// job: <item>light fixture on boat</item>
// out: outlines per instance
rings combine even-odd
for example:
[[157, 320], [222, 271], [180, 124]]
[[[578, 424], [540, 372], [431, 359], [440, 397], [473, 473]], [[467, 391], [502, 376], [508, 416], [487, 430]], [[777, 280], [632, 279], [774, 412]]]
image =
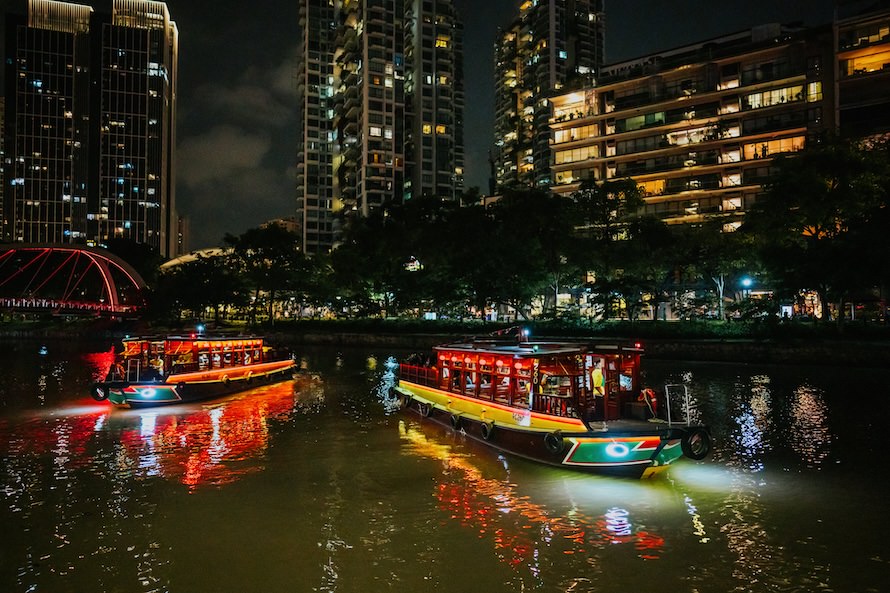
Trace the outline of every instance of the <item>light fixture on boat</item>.
[[145, 388], [141, 390], [140, 391], [140, 396], [146, 398], [153, 398], [156, 394], [156, 390], [153, 388]]
[[613, 442], [606, 446], [606, 453], [612, 457], [625, 457], [629, 452], [628, 446], [622, 443]]

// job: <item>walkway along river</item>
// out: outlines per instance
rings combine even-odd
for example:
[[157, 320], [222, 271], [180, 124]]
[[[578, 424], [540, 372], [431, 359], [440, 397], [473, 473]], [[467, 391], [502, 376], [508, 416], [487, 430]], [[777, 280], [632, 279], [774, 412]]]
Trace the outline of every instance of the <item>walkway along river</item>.
[[88, 387], [109, 357], [112, 342], [50, 342], [42, 355], [40, 342], [23, 340], [7, 345], [0, 369], [0, 484], [4, 498], [0, 510], [0, 591], [123, 591], [218, 592], [269, 591], [594, 591], [598, 592], [881, 591], [890, 580], [886, 492], [881, 479], [890, 467], [882, 438], [890, 413], [889, 370], [815, 365], [726, 364], [644, 360], [645, 384], [683, 383], [690, 389], [700, 418], [714, 428], [716, 451], [706, 462], [682, 462], [659, 480], [633, 481], [584, 475], [507, 458], [456, 433], [400, 413], [387, 388], [387, 357], [407, 354], [389, 346], [294, 346], [305, 377], [219, 401], [145, 411], [111, 410], [89, 398]]

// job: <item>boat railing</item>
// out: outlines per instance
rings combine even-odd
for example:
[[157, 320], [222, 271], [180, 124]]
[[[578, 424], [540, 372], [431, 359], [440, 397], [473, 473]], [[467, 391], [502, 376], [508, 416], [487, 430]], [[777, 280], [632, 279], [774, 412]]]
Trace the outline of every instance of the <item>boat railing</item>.
[[420, 366], [401, 363], [399, 371], [399, 378], [416, 384], [433, 387], [438, 386], [438, 369], [435, 367]]
[[674, 423], [690, 425], [690, 400], [688, 386], [681, 384], [666, 384], [664, 389], [665, 401], [666, 419], [669, 425]]
[[534, 411], [556, 416], [569, 417], [573, 415], [572, 397], [561, 395], [548, 395], [539, 393], [534, 395], [532, 409]]

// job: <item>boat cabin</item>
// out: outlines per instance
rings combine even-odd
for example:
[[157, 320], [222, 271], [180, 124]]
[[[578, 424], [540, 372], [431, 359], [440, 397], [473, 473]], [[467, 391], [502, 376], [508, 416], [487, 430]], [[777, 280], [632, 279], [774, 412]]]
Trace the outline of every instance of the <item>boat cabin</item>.
[[524, 342], [508, 344], [474, 340], [469, 342], [444, 345], [434, 348], [434, 357], [424, 365], [402, 363], [399, 378], [467, 397], [557, 416], [568, 416], [591, 420], [617, 420], [630, 402], [636, 402], [640, 391], [639, 376], [641, 348], [613, 344], [601, 344], [562, 342]]
[[173, 336], [164, 338], [136, 338], [123, 340], [123, 351], [113, 373], [132, 381], [154, 374], [161, 378], [166, 375], [252, 365], [265, 361], [268, 348], [264, 347], [262, 338], [249, 337], [227, 338], [192, 337], [179, 337]]

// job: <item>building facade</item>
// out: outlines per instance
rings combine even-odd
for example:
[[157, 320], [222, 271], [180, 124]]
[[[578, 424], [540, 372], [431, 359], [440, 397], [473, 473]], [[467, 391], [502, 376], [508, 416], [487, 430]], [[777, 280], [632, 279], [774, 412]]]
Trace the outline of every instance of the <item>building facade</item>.
[[301, 0], [302, 55], [298, 78], [298, 98], [302, 114], [298, 152], [296, 210], [304, 250], [308, 253], [326, 252], [335, 246], [350, 217], [367, 216], [385, 203], [427, 194], [453, 200], [462, 193], [463, 139], [462, 27], [450, 0]]
[[632, 177], [643, 188], [647, 211], [670, 224], [699, 222], [708, 217], [721, 217], [726, 231], [736, 228], [744, 211], [755, 201], [777, 155], [801, 150], [809, 137], [834, 128], [832, 28], [801, 29], [768, 25], [742, 32], [603, 67], [596, 86], [556, 95], [551, 98], [552, 190], [565, 196], [579, 189], [586, 180], [599, 181]]
[[519, 7], [519, 16], [504, 30], [500, 31], [495, 48], [495, 130], [494, 175], [499, 186], [517, 184], [535, 187], [546, 187], [551, 184], [548, 119], [550, 114], [548, 98], [555, 90], [584, 81], [591, 86], [597, 79], [599, 69], [604, 61], [604, 17], [603, 0], [521, 0]]
[[837, 61], [836, 98], [838, 128], [842, 135], [858, 137], [890, 132], [890, 2], [885, 1], [879, 10], [857, 9], [856, 3], [839, 7], [838, 19], [835, 24]]
[[52, 0], [29, 0], [19, 13], [6, 15], [6, 157], [4, 165], [8, 181], [3, 218], [5, 240], [33, 243], [74, 243], [99, 246], [116, 237], [150, 245], [165, 256], [175, 254], [178, 238], [175, 205], [175, 107], [178, 48], [178, 31], [164, 3], [145, 0], [112, 0], [109, 12], [97, 12], [90, 6]]

